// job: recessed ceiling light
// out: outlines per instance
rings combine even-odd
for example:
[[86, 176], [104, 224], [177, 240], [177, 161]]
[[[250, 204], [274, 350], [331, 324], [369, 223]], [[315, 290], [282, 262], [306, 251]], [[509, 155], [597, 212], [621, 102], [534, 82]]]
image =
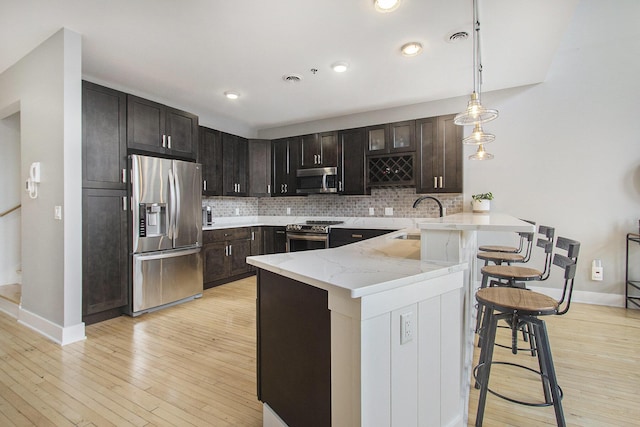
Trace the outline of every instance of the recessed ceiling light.
[[420, 43], [416, 42], [410, 42], [405, 44], [401, 47], [401, 51], [404, 56], [414, 56], [418, 54], [422, 51], [422, 46]]
[[341, 61], [339, 62], [337, 62], [331, 65], [331, 68], [336, 72], [340, 73], [345, 72], [348, 68], [348, 63]]
[[232, 91], [225, 91], [224, 94], [228, 99], [234, 99], [232, 100], [238, 99], [240, 95], [238, 92]]
[[393, 11], [399, 7], [400, 1], [401, 0], [374, 0], [375, 9], [379, 12], [380, 12], [384, 13]]

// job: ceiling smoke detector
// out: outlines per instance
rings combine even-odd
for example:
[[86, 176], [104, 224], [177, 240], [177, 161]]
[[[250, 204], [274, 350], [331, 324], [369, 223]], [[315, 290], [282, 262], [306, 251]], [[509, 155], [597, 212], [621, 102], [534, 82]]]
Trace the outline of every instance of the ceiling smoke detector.
[[282, 76], [282, 79], [286, 82], [296, 83], [301, 81], [302, 80], [302, 76], [297, 74], [286, 74]]
[[467, 32], [463, 31], [459, 31], [454, 33], [448, 38], [449, 42], [453, 43], [461, 41], [468, 39], [469, 35]]

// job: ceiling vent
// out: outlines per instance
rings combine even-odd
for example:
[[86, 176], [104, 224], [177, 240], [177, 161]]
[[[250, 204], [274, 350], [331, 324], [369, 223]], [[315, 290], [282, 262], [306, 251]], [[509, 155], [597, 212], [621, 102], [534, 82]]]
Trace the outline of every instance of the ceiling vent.
[[282, 79], [286, 82], [296, 83], [301, 81], [303, 77], [297, 74], [286, 74], [284, 75], [283, 75]]
[[449, 42], [453, 43], [466, 40], [469, 36], [468, 32], [462, 31], [461, 31], [453, 33], [449, 38]]

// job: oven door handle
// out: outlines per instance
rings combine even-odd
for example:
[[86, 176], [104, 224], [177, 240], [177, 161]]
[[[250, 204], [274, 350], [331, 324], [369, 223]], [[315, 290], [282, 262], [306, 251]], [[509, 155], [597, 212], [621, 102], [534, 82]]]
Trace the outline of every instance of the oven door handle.
[[326, 241], [328, 238], [328, 234], [323, 234], [301, 233], [297, 233], [287, 232], [287, 240], [291, 240], [293, 239], [297, 240], [314, 241]]

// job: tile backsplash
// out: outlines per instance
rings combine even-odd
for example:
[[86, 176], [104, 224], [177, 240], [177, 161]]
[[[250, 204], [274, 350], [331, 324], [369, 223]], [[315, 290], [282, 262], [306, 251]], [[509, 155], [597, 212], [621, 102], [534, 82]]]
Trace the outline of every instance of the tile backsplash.
[[[263, 198], [239, 197], [211, 197], [203, 199], [203, 206], [212, 206], [213, 217], [248, 216], [283, 216], [287, 215], [296, 216], [349, 217], [368, 217], [370, 208], [374, 209], [374, 217], [385, 217], [385, 208], [393, 208], [393, 217], [437, 217], [439, 213], [437, 204], [431, 200], [424, 200], [415, 210], [412, 206], [415, 200], [424, 194], [416, 194], [414, 188], [373, 188], [371, 196], [355, 196], [321, 195]], [[442, 202], [447, 214], [463, 212], [463, 194], [433, 194]]]

